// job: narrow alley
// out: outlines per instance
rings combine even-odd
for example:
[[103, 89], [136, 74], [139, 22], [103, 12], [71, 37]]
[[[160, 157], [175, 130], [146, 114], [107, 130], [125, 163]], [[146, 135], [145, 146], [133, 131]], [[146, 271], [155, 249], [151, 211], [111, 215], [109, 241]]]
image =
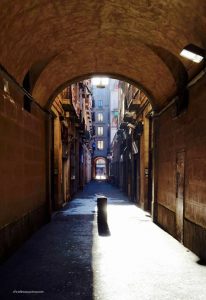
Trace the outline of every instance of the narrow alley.
[[109, 0], [100, 1], [96, 0], [26, 0], [1, 0], [0, 6], [0, 300], [14, 299], [83, 300], [206, 300], [206, 92], [206, 0], [143, 0], [139, 1]]
[[[54, 213], [51, 222], [43, 227], [37, 232], [14, 254], [0, 267], [0, 280], [1, 284], [0, 299], [20, 299], [23, 295], [23, 299], [88, 300], [139, 300], [185, 299], [190, 300], [206, 299], [206, 267], [202, 265], [197, 256], [182, 245], [170, 235], [152, 222], [149, 214], [128, 201], [126, 196], [113, 186], [103, 181], [92, 181], [70, 202], [62, 209]], [[98, 233], [96, 200], [101, 195], [108, 197], [108, 223], [110, 235], [101, 237]]]

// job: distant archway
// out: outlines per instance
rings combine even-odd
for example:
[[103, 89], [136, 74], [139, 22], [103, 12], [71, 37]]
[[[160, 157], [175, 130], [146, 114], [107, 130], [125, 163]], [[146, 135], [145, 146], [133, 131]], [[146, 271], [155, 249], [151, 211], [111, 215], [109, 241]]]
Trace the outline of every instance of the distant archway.
[[98, 157], [94, 159], [94, 170], [93, 168], [94, 179], [106, 180], [108, 176], [107, 171], [107, 162], [106, 158], [102, 157]]

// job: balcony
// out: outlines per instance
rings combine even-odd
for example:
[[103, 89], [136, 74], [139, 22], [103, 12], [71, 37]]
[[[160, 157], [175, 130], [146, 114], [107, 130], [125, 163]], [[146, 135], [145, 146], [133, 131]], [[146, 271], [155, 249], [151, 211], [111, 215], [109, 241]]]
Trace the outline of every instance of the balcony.
[[119, 128], [122, 129], [127, 129], [127, 122], [121, 122]]
[[123, 121], [126, 122], [130, 123], [134, 123], [135, 119], [133, 118], [134, 114], [130, 112], [126, 112], [124, 115]]
[[90, 141], [91, 137], [90, 132], [87, 130], [85, 130], [85, 132], [83, 136], [84, 141]]
[[133, 112], [131, 111], [135, 112], [133, 111], [137, 112], [140, 108], [141, 103], [139, 97], [138, 98], [132, 99], [131, 100], [128, 105], [128, 108], [129, 112]]
[[70, 112], [75, 112], [74, 105], [73, 107], [72, 100], [70, 99], [62, 99], [61, 101], [63, 109], [64, 109], [64, 111], [68, 112], [72, 113]]
[[137, 140], [142, 134], [144, 129], [144, 125], [143, 122], [139, 121], [136, 126], [133, 134], [135, 140]]

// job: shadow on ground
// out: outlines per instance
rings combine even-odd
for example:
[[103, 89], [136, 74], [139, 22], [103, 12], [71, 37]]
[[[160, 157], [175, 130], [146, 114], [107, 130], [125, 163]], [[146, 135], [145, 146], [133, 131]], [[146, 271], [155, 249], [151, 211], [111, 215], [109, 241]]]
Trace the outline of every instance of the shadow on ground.
[[32, 236], [17, 252], [1, 265], [0, 270], [0, 299], [12, 299], [22, 297], [26, 299], [32, 299], [38, 297], [38, 299], [61, 300], [67, 299], [78, 300], [90, 300], [94, 298], [93, 291], [93, 281], [92, 254], [94, 226], [97, 234], [101, 236], [110, 236], [109, 228], [107, 223], [97, 222], [96, 200], [99, 195], [103, 195], [112, 198], [114, 202], [123, 196], [117, 189], [105, 182], [95, 181], [86, 186], [83, 191], [79, 192], [74, 199], [70, 202], [62, 209], [53, 215], [51, 223], [47, 224]]
[[[94, 215], [75, 215], [65, 216], [58, 214], [51, 223], [45, 226], [40, 230], [29, 240], [7, 261], [0, 267], [0, 280], [1, 286], [0, 295], [0, 299], [15, 299], [13, 298], [36, 299], [64, 300], [69, 299], [80, 300], [89, 300], [93, 299], [93, 282], [92, 259], [92, 235]], [[24, 294], [20, 291], [28, 291], [30, 294]], [[14, 291], [19, 291], [19, 295]]]

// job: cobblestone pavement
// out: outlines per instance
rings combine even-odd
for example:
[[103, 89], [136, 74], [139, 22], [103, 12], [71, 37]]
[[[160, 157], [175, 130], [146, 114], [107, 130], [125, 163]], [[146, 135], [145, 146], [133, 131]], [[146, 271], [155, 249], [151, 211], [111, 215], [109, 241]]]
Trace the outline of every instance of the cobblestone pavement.
[[[6, 299], [95, 300], [139, 300], [150, 299], [154, 300], [177, 299], [189, 299], [193, 300], [206, 299], [206, 267], [197, 263], [198, 258], [169, 235], [153, 223], [149, 215], [131, 203], [127, 199], [119, 190], [104, 182], [92, 182], [85, 187], [84, 191], [76, 195], [75, 199], [53, 215], [52, 221], [37, 232], [9, 259], [0, 268], [0, 299]], [[96, 200], [99, 195], [105, 195], [108, 199], [108, 223], [110, 235], [100, 236], [98, 232], [96, 206]]]

